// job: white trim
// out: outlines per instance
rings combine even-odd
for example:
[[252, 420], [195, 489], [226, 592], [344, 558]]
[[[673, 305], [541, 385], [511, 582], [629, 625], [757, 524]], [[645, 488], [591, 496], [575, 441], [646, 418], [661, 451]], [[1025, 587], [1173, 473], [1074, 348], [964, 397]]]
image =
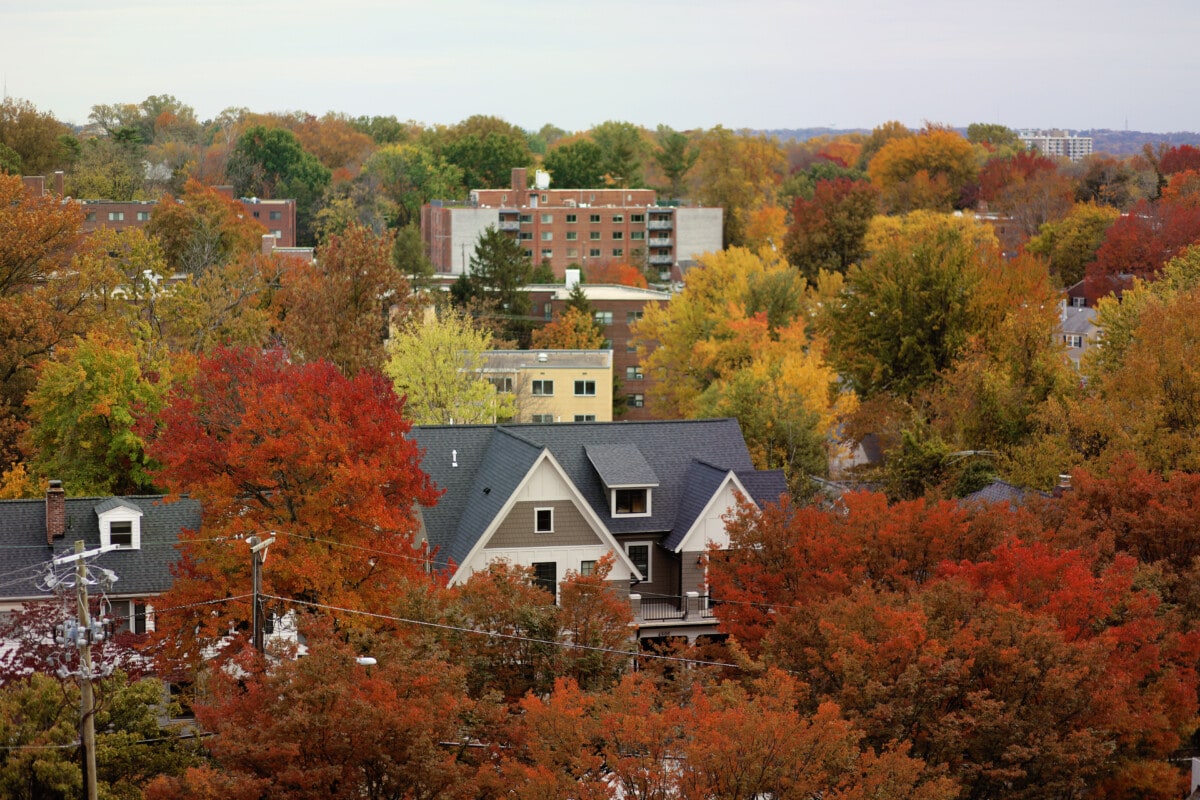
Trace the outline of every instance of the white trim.
[[[643, 486], [633, 486], [629, 487], [609, 487], [610, 491], [610, 513], [613, 518], [631, 518], [648, 517], [652, 516], [652, 497], [653, 493], [651, 487]], [[632, 491], [638, 489], [643, 490], [646, 494], [646, 511], [634, 513], [618, 513], [617, 506], [616, 495], [618, 491]]]
[[675, 553], [680, 553], [686, 550], [703, 550], [708, 548], [705, 542], [700, 548], [688, 548], [687, 545], [709, 516], [722, 492], [732, 483], [735, 490], [739, 492], [752, 503], [754, 502], [750, 495], [732, 470], [731, 470], [716, 489], [679, 544], [674, 550]]
[[625, 552], [628, 557], [628, 548], [632, 546], [646, 546], [647, 550], [647, 555], [646, 562], [647, 570], [641, 581], [648, 583], [652, 581], [652, 577], [653, 567], [652, 568], [654, 542], [649, 540], [642, 541], [628, 541], [624, 543]]
[[623, 548], [570, 479], [548, 448], [543, 448], [541, 453], [514, 490], [459, 564], [447, 585], [455, 585], [470, 576], [465, 567], [471, 564], [495, 534], [499, 527], [508, 517], [523, 491], [543, 464], [549, 464], [557, 473], [566, 487], [571, 501], [603, 543], [609, 547], [617, 559], [626, 566], [635, 578], [642, 579], [641, 574], [629, 559]]
[[[551, 506], [542, 506], [540, 507], [534, 506], [534, 533], [543, 534], [550, 534], [554, 532], [554, 508]], [[543, 530], [539, 527], [538, 520], [538, 514], [543, 511], [548, 511], [550, 515], [550, 524], [549, 529]]]
[[100, 541], [102, 547], [111, 546], [111, 523], [116, 522], [130, 522], [131, 544], [117, 546], [117, 550], [140, 550], [141, 540], [141, 532], [140, 525], [143, 512], [136, 510], [125, 505], [120, 505], [98, 514]]

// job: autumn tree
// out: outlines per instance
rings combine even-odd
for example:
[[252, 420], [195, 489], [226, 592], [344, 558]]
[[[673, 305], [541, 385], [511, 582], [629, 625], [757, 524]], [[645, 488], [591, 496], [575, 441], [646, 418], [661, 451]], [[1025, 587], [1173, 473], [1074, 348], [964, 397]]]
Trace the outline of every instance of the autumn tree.
[[1107, 155], [1094, 154], [1073, 165], [1070, 174], [1076, 179], [1075, 198], [1077, 202], [1090, 202], [1125, 210], [1145, 194], [1140, 187], [1137, 171], [1127, 162]]
[[860, 169], [865, 170], [878, 152], [885, 146], [895, 140], [908, 138], [917, 135], [900, 121], [892, 120], [875, 127], [862, 144], [857, 165]]
[[240, 203], [224, 196], [216, 190], [190, 180], [179, 198], [166, 195], [152, 212], [147, 232], [159, 241], [168, 264], [172, 269], [198, 277], [213, 266], [222, 266], [260, 251], [262, 235], [268, 232], [260, 223], [246, 216], [244, 208]]
[[778, 142], [774, 138], [738, 133], [718, 126], [704, 133], [698, 140], [699, 155], [695, 166], [696, 200], [705, 205], [723, 208], [723, 240], [726, 248], [744, 245], [749, 215], [761, 207], [775, 203], [775, 196], [786, 170], [786, 159]]
[[647, 288], [648, 284], [644, 275], [639, 269], [631, 264], [614, 261], [589, 264], [585, 271], [585, 278], [589, 284], [610, 284], [630, 286], [640, 288]]
[[532, 345], [534, 349], [599, 349], [605, 340], [604, 332], [596, 325], [593, 316], [574, 308], [568, 308], [556, 318], [542, 327], [534, 330], [532, 334]]
[[1006, 215], [1019, 227], [1024, 237], [1034, 236], [1044, 224], [1061, 219], [1072, 209], [1073, 187], [1069, 178], [1059, 173], [1056, 162], [1027, 151], [1020, 151], [1008, 158], [992, 158], [981, 169], [979, 179], [979, 199], [988, 204], [988, 208]]
[[681, 198], [685, 192], [685, 178], [694, 166], [699, 156], [699, 149], [687, 134], [677, 131], [665, 125], [659, 125], [655, 135], [655, 140], [658, 148], [652, 155], [668, 182], [670, 198]]
[[421, 206], [432, 199], [457, 199], [464, 196], [464, 173], [460, 167], [435, 154], [427, 148], [414, 144], [399, 143], [383, 146], [368, 157], [363, 167], [362, 181], [389, 201], [383, 212], [391, 225], [404, 226], [419, 223]]
[[314, 261], [296, 263], [284, 271], [281, 288], [275, 298], [281, 316], [280, 333], [294, 354], [308, 360], [329, 360], [349, 376], [363, 369], [380, 369], [384, 361], [384, 343], [394, 322], [407, 316], [413, 303], [407, 281], [392, 263], [393, 237], [390, 233], [380, 236], [363, 227], [353, 226], [342, 235], [333, 235], [318, 248]]
[[[403, 403], [382, 375], [365, 369], [348, 379], [327, 361], [296, 365], [280, 350], [219, 350], [201, 360], [193, 380], [172, 390], [168, 406], [147, 421], [147, 454], [160, 465], [153, 480], [173, 492], [186, 492], [204, 505], [204, 530], [181, 533], [181, 558], [165, 606], [243, 595], [251, 577], [244, 536], [274, 534], [272, 568], [264, 572], [265, 593], [366, 610], [384, 610], [400, 581], [423, 574], [422, 552], [414, 546], [416, 505], [432, 505], [437, 495], [420, 468], [417, 446], [403, 436], [409, 425], [403, 414]], [[249, 607], [230, 602], [217, 617], [200, 610], [160, 619], [156, 638], [167, 659], [197, 659], [200, 646], [216, 643], [233, 626], [244, 626], [249, 617]], [[363, 559], [363, 548], [373, 551], [374, 558]]]
[[977, 170], [973, 149], [970, 143], [955, 131], [931, 125], [919, 134], [890, 140], [872, 157], [868, 169], [873, 184], [880, 190], [883, 207], [892, 212], [906, 212], [918, 209], [949, 211], [957, 206], [963, 189], [975, 178]]
[[1087, 279], [1096, 297], [1118, 287], [1129, 275], [1151, 280], [1168, 259], [1183, 252], [1188, 246], [1200, 240], [1200, 208], [1163, 202], [1153, 203], [1139, 201], [1129, 213], [1118, 218], [1106, 229], [1104, 241], [1097, 250], [1095, 260], [1087, 266]]
[[295, 199], [297, 209], [297, 237], [299, 244], [312, 241], [312, 221], [319, 200], [331, 181], [331, 171], [314, 156], [306, 151], [293, 133], [283, 128], [271, 128], [255, 125], [242, 132], [230, 157], [227, 170], [236, 192], [242, 196]]
[[396, 392], [405, 399], [405, 414], [413, 424], [488, 423], [511, 417], [515, 411], [512, 396], [497, 392], [493, 384], [483, 378], [482, 371], [486, 351], [491, 348], [492, 335], [488, 330], [477, 327], [467, 316], [455, 311], [448, 311], [427, 319], [412, 317], [399, 327], [389, 341], [384, 371], [392, 380]]
[[10, 153], [9, 175], [46, 175], [55, 169], [65, 167], [71, 152], [64, 145], [63, 138], [69, 135], [70, 129], [48, 112], [40, 111], [29, 101], [11, 97], [6, 94], [0, 101], [0, 150]]
[[788, 261], [812, 281], [821, 269], [844, 272], [864, 255], [864, 238], [871, 220], [878, 211], [878, 191], [867, 182], [840, 178], [832, 181], [817, 181], [812, 199], [797, 198], [792, 208], [792, 220], [784, 245]]
[[1097, 251], [1104, 241], [1107, 230], [1120, 215], [1116, 209], [1091, 203], [1077, 203], [1063, 219], [1043, 223], [1038, 234], [1029, 240], [1026, 245], [1027, 251], [1046, 257], [1051, 271], [1056, 274], [1062, 286], [1069, 287], [1083, 279], [1087, 266], [1094, 260]]

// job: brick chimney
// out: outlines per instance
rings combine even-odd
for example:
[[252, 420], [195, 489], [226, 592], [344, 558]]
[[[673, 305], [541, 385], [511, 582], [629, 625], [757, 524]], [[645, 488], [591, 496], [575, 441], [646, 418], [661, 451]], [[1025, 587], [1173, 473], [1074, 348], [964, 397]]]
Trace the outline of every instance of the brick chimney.
[[1071, 474], [1059, 474], [1058, 481], [1052, 492], [1052, 497], [1056, 498], [1060, 498], [1072, 491], [1071, 478]]
[[55, 190], [59, 198], [64, 197], [64, 172], [60, 170], [54, 172]]
[[65, 493], [61, 480], [50, 480], [48, 486], [46, 496], [46, 528], [47, 544], [53, 546], [55, 539], [61, 538], [66, 534]]
[[261, 236], [261, 253], [264, 255], [270, 255], [275, 248], [277, 241], [273, 234], [268, 233]]
[[511, 187], [513, 191], [519, 193], [524, 192], [527, 188], [527, 169], [522, 167], [514, 167], [511, 173]]

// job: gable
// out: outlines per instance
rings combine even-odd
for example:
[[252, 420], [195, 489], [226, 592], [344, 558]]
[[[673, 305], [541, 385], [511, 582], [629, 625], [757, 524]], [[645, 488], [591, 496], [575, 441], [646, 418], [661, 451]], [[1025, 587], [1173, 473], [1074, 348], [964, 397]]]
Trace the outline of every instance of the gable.
[[749, 496], [735, 474], [730, 472], [679, 542], [674, 548], [674, 552], [704, 552], [713, 544], [722, 549], [728, 549], [731, 540], [723, 517], [738, 506], [738, 492], [744, 497]]

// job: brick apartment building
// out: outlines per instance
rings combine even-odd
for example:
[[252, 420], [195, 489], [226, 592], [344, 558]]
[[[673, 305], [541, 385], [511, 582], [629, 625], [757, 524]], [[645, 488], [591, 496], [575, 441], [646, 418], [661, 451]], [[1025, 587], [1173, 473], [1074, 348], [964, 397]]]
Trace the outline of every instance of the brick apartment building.
[[[77, 199], [85, 213], [82, 231], [89, 233], [102, 227], [112, 228], [118, 231], [145, 227], [158, 201], [116, 201], [100, 199]], [[275, 241], [275, 248], [294, 248], [296, 243], [296, 203], [294, 199], [277, 199], [241, 198], [240, 202], [251, 217], [259, 221]], [[27, 190], [35, 196], [41, 196], [47, 192], [46, 179], [42, 176], [29, 176], [22, 179]], [[63, 172], [56, 172], [53, 177], [54, 183], [53, 191], [59, 196], [63, 196]], [[233, 188], [229, 186], [216, 186], [217, 190], [230, 199], [234, 197]]]
[[[604, 348], [612, 350], [612, 370], [627, 401], [627, 410], [621, 420], [644, 420], [656, 418], [653, 401], [654, 393], [654, 382], [644, 375], [636, 350], [631, 344], [632, 334], [631, 328], [641, 317], [648, 304], [663, 304], [670, 301], [672, 295], [668, 292], [625, 286], [583, 284], [583, 290], [607, 339]], [[533, 313], [547, 320], [554, 319], [566, 309], [573, 282], [569, 280], [567, 284], [532, 285], [524, 288], [530, 295]]]
[[512, 171], [512, 185], [506, 189], [473, 190], [467, 203], [435, 201], [421, 208], [421, 231], [436, 272], [447, 277], [465, 273], [478, 238], [490, 225], [513, 235], [536, 263], [547, 261], [557, 277], [563, 277], [568, 266], [610, 263], [629, 263], [658, 269], [665, 277], [702, 254], [722, 249], [722, 209], [657, 206], [655, 190], [606, 188], [584, 189], [550, 189], [546, 173], [539, 173], [536, 187], [527, 188], [527, 169], [517, 168]]

